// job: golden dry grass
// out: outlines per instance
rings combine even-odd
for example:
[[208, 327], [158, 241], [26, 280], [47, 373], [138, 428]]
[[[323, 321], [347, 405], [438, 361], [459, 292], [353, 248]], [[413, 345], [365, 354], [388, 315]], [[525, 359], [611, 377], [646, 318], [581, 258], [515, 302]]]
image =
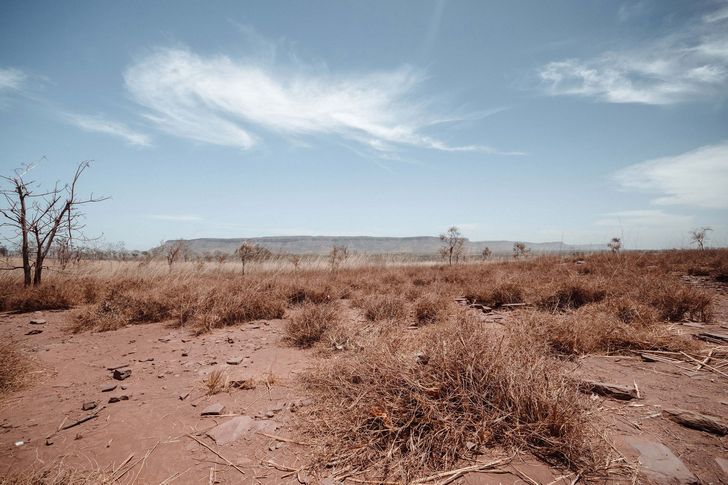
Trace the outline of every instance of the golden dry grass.
[[312, 439], [319, 443], [318, 464], [336, 463], [337, 468], [351, 467], [367, 471], [377, 478], [394, 478], [407, 482], [428, 472], [454, 467], [462, 459], [493, 446], [508, 450], [527, 450], [547, 462], [585, 472], [593, 472], [606, 462], [605, 450], [594, 434], [587, 412], [589, 404], [577, 391], [557, 360], [546, 357], [547, 352], [535, 341], [522, 334], [496, 336], [480, 324], [463, 320], [448, 324], [428, 326], [418, 333], [392, 332], [374, 340], [362, 350], [324, 361], [308, 373], [305, 382], [316, 403], [301, 422]]
[[26, 357], [21, 354], [17, 349], [17, 345], [12, 339], [4, 342], [0, 343], [0, 397], [21, 387], [25, 381], [29, 365]]

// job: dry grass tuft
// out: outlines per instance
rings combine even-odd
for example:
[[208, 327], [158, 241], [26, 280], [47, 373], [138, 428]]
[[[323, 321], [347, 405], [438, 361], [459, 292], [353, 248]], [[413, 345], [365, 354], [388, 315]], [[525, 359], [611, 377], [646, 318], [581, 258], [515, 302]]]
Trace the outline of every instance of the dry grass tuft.
[[711, 317], [711, 312], [712, 298], [710, 294], [692, 287], [682, 285], [668, 284], [663, 284], [656, 288], [651, 297], [651, 304], [659, 313], [659, 318], [665, 321], [678, 322], [687, 319], [705, 322], [709, 321]]
[[[457, 323], [427, 327], [416, 334], [398, 333], [374, 340], [363, 350], [325, 361], [307, 375], [306, 383], [316, 402], [307, 416], [304, 425], [311, 437], [320, 443], [318, 463], [335, 462], [337, 467], [365, 470], [383, 478], [395, 477], [406, 482], [426, 472], [454, 467], [463, 458], [479, 449], [495, 446], [528, 450], [545, 461], [585, 472], [591, 471], [604, 462], [604, 453], [591, 433], [585, 408], [588, 404], [565, 375], [558, 362], [545, 356], [539, 345], [516, 335], [501, 340], [478, 324], [462, 321]], [[425, 353], [426, 359], [416, 358], [417, 353]]]
[[414, 307], [415, 321], [418, 326], [430, 324], [442, 323], [447, 321], [451, 316], [453, 309], [453, 302], [451, 298], [431, 293], [428, 293], [419, 298], [416, 302]]
[[519, 283], [511, 282], [505, 282], [492, 287], [478, 287], [472, 288], [466, 291], [465, 298], [471, 302], [496, 308], [506, 304], [521, 303], [525, 301], [525, 292], [523, 288]]
[[334, 303], [323, 303], [319, 304], [307, 303], [303, 307], [299, 312], [293, 315], [286, 325], [286, 337], [295, 345], [302, 348], [306, 348], [310, 347], [320, 340], [328, 330], [334, 327], [338, 324], [340, 317], [340, 310], [338, 305]]
[[559, 283], [554, 291], [539, 301], [537, 306], [552, 311], [560, 311], [570, 309], [576, 309], [588, 304], [602, 301], [606, 296], [606, 291], [595, 283], [587, 283], [582, 281], [573, 280], [565, 282]]
[[23, 288], [14, 288], [10, 293], [0, 297], [0, 310], [5, 311], [12, 311], [20, 313], [47, 310], [62, 310], [71, 308], [72, 304], [71, 298], [63, 286], [54, 284], [47, 284], [39, 287]]
[[213, 369], [204, 380], [204, 384], [207, 389], [207, 395], [215, 395], [228, 389], [229, 385], [229, 377], [223, 369]]
[[11, 341], [0, 343], [0, 396], [17, 389], [21, 387], [24, 383], [29, 366], [25, 357], [17, 350], [15, 342]]
[[354, 302], [364, 311], [365, 317], [371, 321], [376, 321], [391, 320], [395, 321], [404, 320], [407, 316], [409, 311], [408, 306], [408, 302], [403, 298], [397, 295], [385, 295], [377, 294], [364, 297]]
[[673, 334], [668, 327], [660, 324], [637, 325], [625, 323], [615, 315], [597, 306], [586, 306], [577, 311], [566, 315], [554, 314], [536, 311], [520, 315], [513, 325], [520, 332], [529, 333], [536, 339], [545, 343], [556, 353], [562, 355], [581, 355], [597, 353], [619, 353], [631, 350], [664, 350], [671, 351], [692, 350], [696, 345], [693, 340]]

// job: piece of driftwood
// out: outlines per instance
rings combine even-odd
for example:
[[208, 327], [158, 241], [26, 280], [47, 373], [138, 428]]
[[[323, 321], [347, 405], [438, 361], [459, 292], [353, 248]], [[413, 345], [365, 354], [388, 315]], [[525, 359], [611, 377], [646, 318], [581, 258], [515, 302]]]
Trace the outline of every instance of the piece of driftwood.
[[97, 415], [107, 406], [103, 406], [93, 413], [83, 417], [75, 421], [65, 425], [60, 428], [61, 431], [74, 427], [99, 416]]
[[592, 381], [582, 381], [578, 383], [578, 388], [583, 392], [588, 392], [620, 400], [630, 400], [638, 397], [637, 390], [632, 387], [616, 384]]
[[717, 417], [702, 414], [688, 410], [676, 409], [663, 409], [662, 416], [681, 425], [689, 428], [707, 432], [721, 436], [728, 434], [728, 424]]
[[711, 332], [701, 332], [697, 334], [696, 333], [695, 337], [702, 340], [714, 343], [723, 344], [728, 343], [728, 334], [723, 333]]

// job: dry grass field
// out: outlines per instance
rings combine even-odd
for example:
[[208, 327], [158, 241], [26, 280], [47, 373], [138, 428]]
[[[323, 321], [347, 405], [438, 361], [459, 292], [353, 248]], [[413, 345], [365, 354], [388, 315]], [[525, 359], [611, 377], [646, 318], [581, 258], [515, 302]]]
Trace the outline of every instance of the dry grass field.
[[[726, 443], [728, 396], [728, 319], [728, 249], [555, 256], [449, 265], [358, 259], [332, 272], [323, 260], [312, 260], [296, 269], [282, 262], [253, 266], [243, 277], [235, 263], [186, 263], [82, 262], [59, 273], [49, 269], [42, 287], [24, 290], [15, 274], [0, 274], [0, 304], [3, 341], [0, 350], [0, 484], [151, 483], [354, 483], [685, 483], [727, 483]], [[652, 463], [649, 454], [665, 446], [674, 461]], [[116, 381], [110, 378], [115, 365], [133, 370], [130, 378]], [[220, 402], [227, 410], [211, 416], [199, 415], [207, 405]], [[674, 418], [673, 408], [700, 414], [696, 420]], [[238, 426], [231, 441], [220, 438], [220, 425], [226, 433]], [[120, 389], [102, 395], [101, 386], [118, 383]], [[93, 417], [68, 429], [63, 426], [89, 415]], [[123, 390], [122, 402], [105, 402]]]

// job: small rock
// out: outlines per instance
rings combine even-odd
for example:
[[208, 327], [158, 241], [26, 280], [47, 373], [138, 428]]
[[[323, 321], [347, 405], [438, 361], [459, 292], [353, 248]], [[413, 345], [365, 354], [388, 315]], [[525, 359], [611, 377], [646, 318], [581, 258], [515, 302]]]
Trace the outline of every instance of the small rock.
[[44, 319], [32, 319], [28, 322], [31, 324], [36, 325], [42, 325], [47, 323], [48, 322]]
[[425, 365], [429, 362], [429, 358], [430, 359], [428, 355], [422, 352], [417, 352], [415, 355], [417, 363], [421, 365]]
[[187, 357], [188, 355], [188, 353], [184, 352], [180, 355], [183, 357]]
[[201, 413], [202, 416], [206, 416], [219, 415], [224, 413], [225, 409], [224, 405], [220, 403], [214, 403], [203, 410]]
[[109, 403], [117, 403], [117, 402], [129, 400], [129, 396], [125, 395], [121, 395], [119, 396], [115, 396], [110, 398], [108, 402]]
[[34, 329], [24, 334], [27, 335], [34, 335], [41, 334], [43, 331], [39, 329]]
[[227, 337], [226, 341], [228, 342], [226, 343], [232, 344], [234, 343], [234, 339], [230, 337]]
[[236, 357], [228, 359], [226, 363], [229, 365], [239, 365], [243, 360], [243, 358], [241, 357]]
[[265, 416], [269, 418], [273, 418], [274, 417], [276, 413], [272, 410], [268, 410], [267, 412], [266, 410]]
[[128, 369], [115, 369], [113, 372], [113, 378], [117, 380], [124, 380], [131, 376], [132, 372], [132, 370], [127, 368]]
[[86, 411], [94, 409], [97, 407], [97, 403], [94, 401], [90, 401], [88, 402], [84, 402], [82, 405], [82, 410]]
[[581, 381], [578, 386], [580, 391], [585, 392], [589, 392], [620, 400], [629, 400], [637, 398], [637, 393], [636, 389], [632, 387], [615, 384], [592, 381]]
[[164, 338], [159, 338], [158, 341], [163, 343], [167, 343], [171, 341], [171, 338], [169, 337], [162, 337]]
[[190, 395], [190, 391], [184, 391], [178, 395], [178, 397], [180, 400], [184, 400]]
[[117, 386], [116, 384], [109, 384], [102, 386], [101, 391], [104, 392], [109, 392], [115, 390]]

